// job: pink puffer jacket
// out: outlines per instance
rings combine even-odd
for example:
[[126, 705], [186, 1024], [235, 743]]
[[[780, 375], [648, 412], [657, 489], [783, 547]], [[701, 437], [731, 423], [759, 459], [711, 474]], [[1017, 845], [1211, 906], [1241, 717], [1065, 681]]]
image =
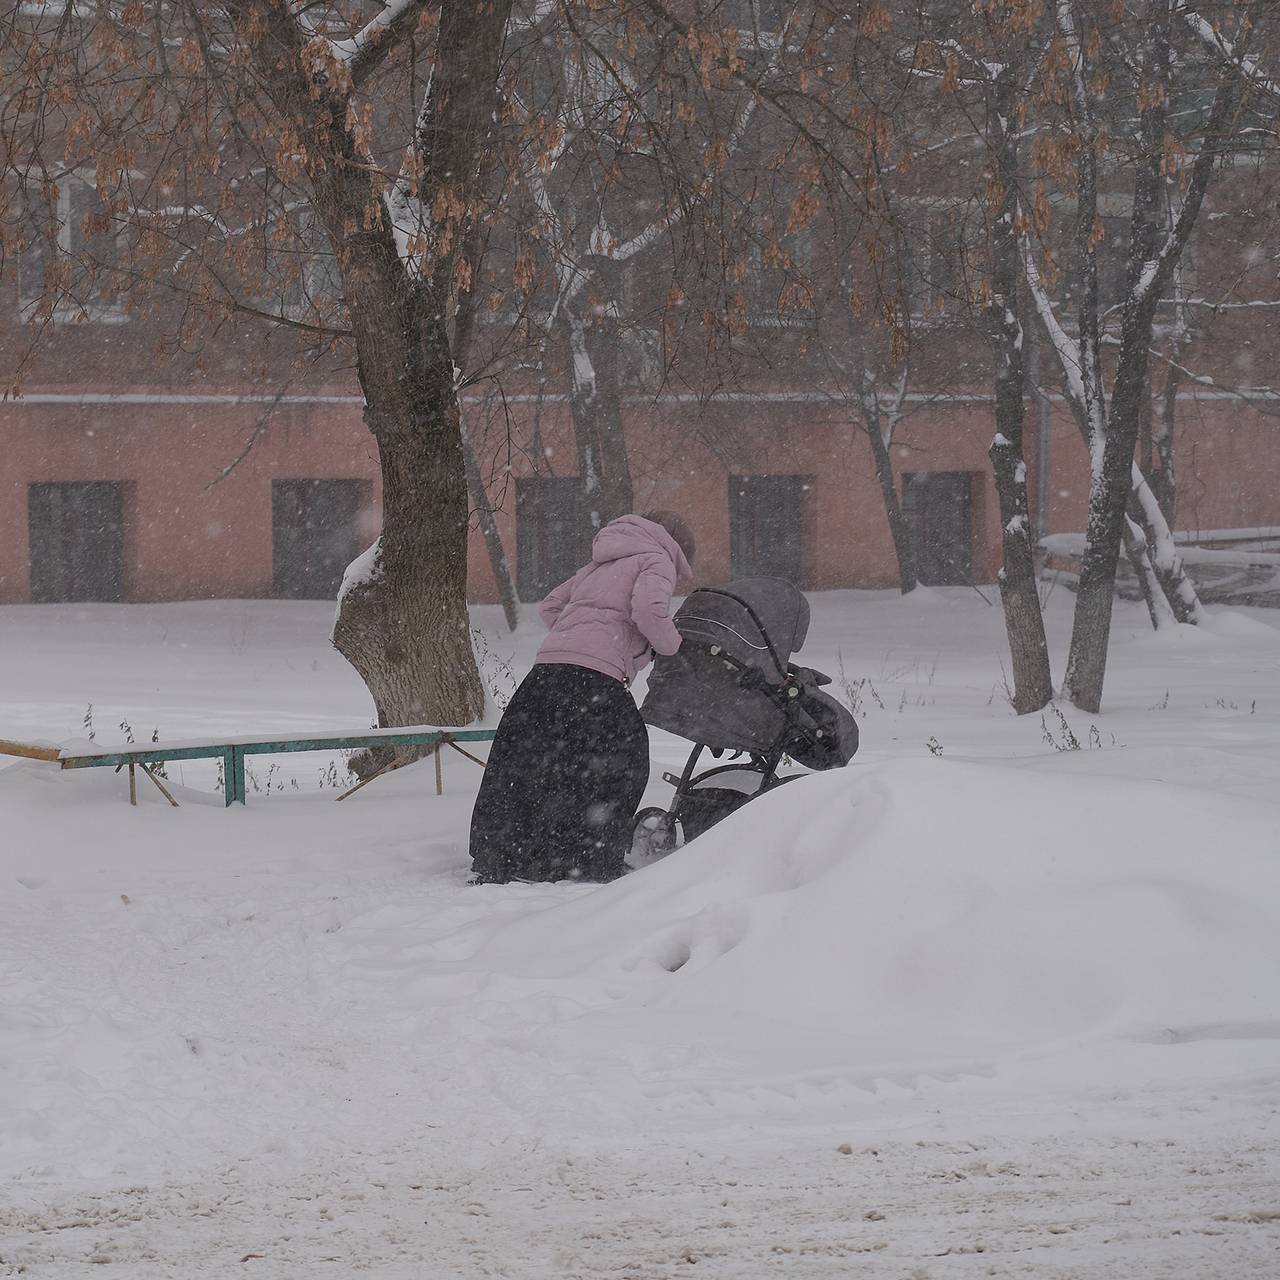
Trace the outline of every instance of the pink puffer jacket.
[[692, 574], [684, 552], [663, 526], [636, 515], [626, 515], [604, 526], [592, 541], [592, 562], [552, 591], [540, 605], [540, 615], [551, 631], [535, 656], [538, 663], [572, 663], [627, 682], [648, 663], [650, 648], [663, 655], [675, 654], [682, 640], [671, 619], [670, 601], [678, 578]]

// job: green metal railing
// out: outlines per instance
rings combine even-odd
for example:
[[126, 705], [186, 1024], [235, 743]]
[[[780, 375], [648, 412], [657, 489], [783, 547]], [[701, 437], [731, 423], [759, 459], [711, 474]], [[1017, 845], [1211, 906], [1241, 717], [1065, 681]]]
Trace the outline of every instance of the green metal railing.
[[[0, 753], [57, 762], [63, 769], [102, 767], [129, 768], [131, 800], [136, 801], [134, 770], [140, 766], [165, 794], [172, 804], [176, 804], [149, 766], [179, 760], [222, 759], [225, 804], [246, 803], [245, 760], [251, 755], [400, 746], [424, 747], [435, 756], [437, 792], [442, 790], [440, 748], [450, 746], [478, 763], [484, 763], [455, 745], [460, 742], [493, 741], [494, 729], [442, 729], [425, 725], [398, 729], [375, 730], [359, 734], [323, 734], [297, 738], [272, 738], [166, 745], [158, 743], [120, 749], [99, 749], [69, 753], [53, 747], [0, 740]], [[379, 774], [400, 766], [393, 760], [350, 790], [354, 791]]]

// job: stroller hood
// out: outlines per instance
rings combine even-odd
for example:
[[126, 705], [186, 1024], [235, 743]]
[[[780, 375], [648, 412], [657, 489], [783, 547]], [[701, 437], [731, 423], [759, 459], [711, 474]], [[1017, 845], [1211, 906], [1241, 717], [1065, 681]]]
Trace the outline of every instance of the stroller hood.
[[720, 588], [703, 588], [690, 594], [674, 616], [674, 623], [683, 636], [702, 647], [718, 646], [739, 662], [753, 668], [775, 684], [783, 681], [792, 653], [802, 647], [808, 631], [810, 616], [808, 601], [795, 585], [780, 578], [756, 577], [735, 580]]

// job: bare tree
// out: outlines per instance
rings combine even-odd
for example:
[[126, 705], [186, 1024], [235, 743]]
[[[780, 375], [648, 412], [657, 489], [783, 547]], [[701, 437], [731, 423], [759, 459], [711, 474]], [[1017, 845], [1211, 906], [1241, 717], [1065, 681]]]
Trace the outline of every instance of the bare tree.
[[[1058, 321], [1028, 239], [1023, 257], [1027, 281], [1064, 375], [1070, 402], [1086, 430], [1092, 467], [1086, 541], [1064, 691], [1084, 710], [1100, 708], [1118, 553], [1127, 535], [1155, 620], [1164, 614], [1166, 600], [1178, 621], [1194, 621], [1199, 605], [1182, 567], [1158, 501], [1136, 467], [1135, 450], [1148, 382], [1148, 364], [1156, 312], [1195, 226], [1217, 162], [1227, 153], [1239, 116], [1241, 76], [1230, 66], [1209, 75], [1214, 101], [1197, 139], [1177, 136], [1169, 99], [1174, 89], [1175, 15], [1172, 0], [1151, 0], [1137, 20], [1107, 28], [1095, 12], [1066, 0], [1058, 0], [1053, 14], [1064, 54], [1059, 73], [1074, 162], [1070, 188], [1076, 206], [1070, 271], [1076, 287], [1076, 336], [1069, 335]], [[1098, 289], [1100, 163], [1105, 137], [1090, 86], [1105, 75], [1128, 81], [1135, 122], [1124, 159], [1132, 190], [1125, 295], [1120, 306], [1115, 371], [1107, 390], [1103, 316]], [[1175, 146], [1178, 155], [1191, 154], [1181, 201], [1166, 233], [1160, 225], [1165, 176]], [[1244, 47], [1253, 38], [1262, 7], [1249, 4], [1238, 15]], [[1184, 52], [1177, 64], [1204, 79], [1204, 61]]]
[[[984, 243], [968, 264], [955, 263], [962, 299], [976, 323], [980, 320], [989, 345], [995, 428], [989, 452], [1001, 516], [1002, 562], [998, 577], [1014, 676], [1012, 704], [1021, 715], [1039, 710], [1053, 698], [1051, 671], [1037, 584], [1023, 429], [1028, 391], [1024, 354], [1018, 239], [1023, 222], [1023, 131], [1044, 49], [1038, 6], [1018, 0], [1004, 0], [980, 7], [940, 6], [910, 14], [895, 35], [895, 59], [903, 71], [899, 89], [918, 161], [909, 166], [950, 200], [953, 210], [971, 204], [977, 211]], [[906, 234], [917, 241], [927, 229], [907, 226]]]
[[848, 413], [855, 430], [867, 440], [897, 564], [899, 589], [908, 595], [918, 584], [915, 552], [912, 536], [898, 491], [892, 453], [895, 437], [909, 410], [907, 397], [912, 383], [910, 349], [900, 355], [896, 362], [888, 358], [881, 329], [871, 318], [846, 315], [838, 308], [835, 315], [826, 316], [819, 327], [821, 361], [832, 386], [831, 398]]
[[[285, 0], [228, 0], [220, 5], [66, 5], [51, 16], [11, 17], [4, 61], [9, 116], [6, 183], [29, 211], [39, 199], [55, 211], [27, 237], [49, 251], [42, 296], [30, 308], [34, 333], [43, 337], [50, 317], [88, 291], [109, 289], [136, 308], [169, 305], [177, 347], [247, 314], [321, 342], [353, 349], [367, 425], [378, 447], [383, 495], [382, 537], [344, 584], [333, 641], [366, 681], [382, 724], [464, 724], [481, 713], [483, 700], [466, 614], [467, 483], [454, 356], [454, 314], [473, 287], [478, 266], [466, 252], [484, 212], [501, 129], [498, 88], [509, 1], [389, 0], [371, 14], [363, 3], [297, 6]], [[85, 236], [73, 255], [56, 210], [72, 170], [90, 168], [96, 203], [87, 220], [112, 252]], [[277, 306], [290, 289], [307, 294], [312, 261], [324, 258], [334, 286], [331, 305]]]

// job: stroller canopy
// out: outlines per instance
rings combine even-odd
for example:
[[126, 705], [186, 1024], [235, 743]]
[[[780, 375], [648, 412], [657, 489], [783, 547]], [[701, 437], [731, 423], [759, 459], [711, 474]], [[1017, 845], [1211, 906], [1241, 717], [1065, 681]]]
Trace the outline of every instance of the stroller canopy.
[[693, 592], [678, 609], [674, 621], [682, 635], [704, 647], [717, 646], [742, 663], [753, 668], [775, 683], [783, 681], [791, 655], [802, 647], [808, 631], [810, 616], [808, 601], [799, 589], [783, 578], [753, 577], [735, 580], [721, 588], [706, 588]]
[[641, 714], [648, 723], [711, 748], [769, 752], [791, 728], [786, 706], [763, 690], [744, 688], [742, 673], [724, 661], [726, 654], [773, 685], [782, 685], [792, 653], [803, 644], [809, 625], [809, 602], [795, 586], [783, 579], [758, 577], [735, 580], [722, 588], [705, 588], [690, 594], [673, 618], [685, 641], [676, 655], [655, 660]]

